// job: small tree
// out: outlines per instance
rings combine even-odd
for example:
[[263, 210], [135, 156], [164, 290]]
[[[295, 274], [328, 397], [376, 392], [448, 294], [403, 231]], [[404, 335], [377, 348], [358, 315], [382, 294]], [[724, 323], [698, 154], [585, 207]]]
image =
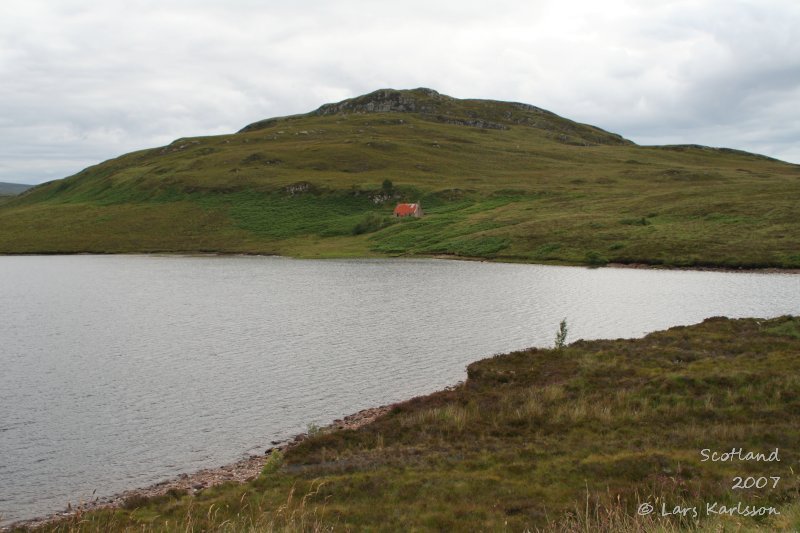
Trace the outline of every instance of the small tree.
[[559, 328], [556, 334], [555, 341], [555, 349], [561, 350], [566, 344], [566, 340], [568, 332], [567, 321], [565, 317], [560, 323]]
[[385, 179], [382, 183], [382, 190], [387, 193], [391, 193], [393, 189], [393, 184], [391, 180], [387, 179]]

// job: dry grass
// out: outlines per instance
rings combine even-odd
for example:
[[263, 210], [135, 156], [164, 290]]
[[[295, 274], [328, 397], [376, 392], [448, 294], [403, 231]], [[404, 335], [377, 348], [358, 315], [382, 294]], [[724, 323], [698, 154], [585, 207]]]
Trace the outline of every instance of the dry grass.
[[79, 514], [48, 529], [56, 533], [79, 533], [132, 532], [151, 533], [163, 532], [182, 533], [196, 533], [210, 531], [225, 533], [243, 532], [258, 533], [325, 533], [335, 531], [336, 520], [325, 520], [325, 505], [312, 505], [308, 502], [314, 499], [322, 485], [313, 483], [309, 490], [300, 499], [296, 496], [294, 487], [290, 488], [287, 499], [277, 507], [268, 504], [264, 498], [253, 500], [242, 495], [235, 510], [214, 503], [201, 509], [190, 500], [186, 506], [184, 515], [174, 519], [159, 521], [157, 515], [150, 523], [132, 524], [117, 514], [107, 514], [98, 520], [96, 516], [89, 520]]

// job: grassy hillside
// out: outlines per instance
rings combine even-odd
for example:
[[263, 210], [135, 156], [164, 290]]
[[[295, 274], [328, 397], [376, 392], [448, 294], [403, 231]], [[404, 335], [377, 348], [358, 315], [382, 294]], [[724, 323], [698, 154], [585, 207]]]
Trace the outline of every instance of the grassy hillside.
[[[528, 350], [490, 358], [469, 365], [466, 384], [400, 404], [374, 422], [357, 430], [319, 431], [281, 456], [274, 455], [260, 476], [246, 485], [223, 485], [192, 497], [178, 492], [151, 500], [133, 500], [123, 510], [94, 512], [47, 529], [54, 530], [208, 531], [334, 530], [379, 531], [520, 531], [538, 528], [555, 531], [669, 531], [698, 527], [703, 531], [793, 531], [800, 526], [800, 318], [785, 317], [769, 320], [713, 318], [692, 327], [678, 327], [635, 340], [579, 341], [560, 350]], [[703, 451], [722, 453], [737, 449], [768, 454], [777, 448], [780, 462], [736, 461], [703, 461]], [[781, 514], [754, 518], [708, 514], [706, 505], [734, 507], [738, 504], [775, 509]], [[735, 489], [736, 477], [767, 478], [768, 488]], [[661, 516], [662, 503], [669, 512], [677, 506], [698, 509], [698, 517]], [[658, 512], [643, 517], [636, 514], [642, 503], [650, 503]]]
[[[795, 201], [800, 195], [800, 168], [754, 154], [695, 146], [642, 147], [595, 127], [578, 124], [532, 106], [503, 102], [453, 99], [426, 89], [410, 91], [379, 91], [306, 114], [260, 121], [233, 135], [179, 139], [165, 147], [131, 153], [86, 169], [75, 176], [39, 186], [0, 207], [0, 253], [202, 251], [275, 253], [308, 257], [416, 254], [449, 254], [524, 261], [603, 264], [609, 262], [746, 267], [800, 267], [800, 226]], [[398, 222], [390, 217], [393, 206], [400, 200], [421, 201], [428, 215], [422, 219]]]

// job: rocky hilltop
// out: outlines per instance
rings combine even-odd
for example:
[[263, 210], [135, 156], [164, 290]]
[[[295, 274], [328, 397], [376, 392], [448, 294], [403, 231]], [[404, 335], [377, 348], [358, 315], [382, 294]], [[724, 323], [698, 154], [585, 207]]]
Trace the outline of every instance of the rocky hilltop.
[[439, 93], [432, 89], [422, 88], [412, 90], [402, 91], [391, 89], [381, 89], [368, 94], [334, 103], [324, 104], [311, 114], [318, 115], [326, 115], [352, 113], [372, 113], [399, 112], [433, 114], [438, 113], [444, 102], [452, 104], [456, 99]]
[[[414, 114], [426, 120], [452, 125], [501, 130], [506, 130], [517, 125], [552, 132], [553, 141], [584, 146], [603, 144], [633, 144], [621, 136], [593, 126], [577, 123], [535, 106], [521, 103], [474, 99], [457, 99], [428, 88], [418, 88], [409, 90], [381, 89], [368, 94], [334, 103], [325, 104], [308, 114], [283, 118], [290, 121], [300, 117], [395, 113]], [[281, 119], [268, 119], [245, 126], [240, 132], [252, 132], [275, 126], [280, 123]]]

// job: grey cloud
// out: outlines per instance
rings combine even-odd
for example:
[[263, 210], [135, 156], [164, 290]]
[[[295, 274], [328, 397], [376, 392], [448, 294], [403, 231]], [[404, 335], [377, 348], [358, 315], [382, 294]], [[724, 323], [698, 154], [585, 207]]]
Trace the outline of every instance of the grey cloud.
[[655, 4], [618, 0], [603, 2], [496, 2], [489, 11], [483, 2], [426, 2], [415, 0], [401, 4], [350, 1], [330, 2], [306, 0], [297, 2], [144, 0], [130, 2], [5, 0], [0, 10], [0, 181], [38, 182], [71, 174], [86, 166], [131, 150], [164, 144], [177, 137], [232, 132], [257, 119], [308, 111], [324, 103], [389, 86], [400, 88], [428, 86], [457, 97], [478, 97], [524, 101], [622, 134], [638, 142], [673, 142], [725, 145], [800, 162], [800, 149], [793, 148], [800, 134], [800, 110], [796, 105], [800, 82], [800, 46], [793, 33], [800, 24], [800, 10], [792, 1], [674, 1]]

